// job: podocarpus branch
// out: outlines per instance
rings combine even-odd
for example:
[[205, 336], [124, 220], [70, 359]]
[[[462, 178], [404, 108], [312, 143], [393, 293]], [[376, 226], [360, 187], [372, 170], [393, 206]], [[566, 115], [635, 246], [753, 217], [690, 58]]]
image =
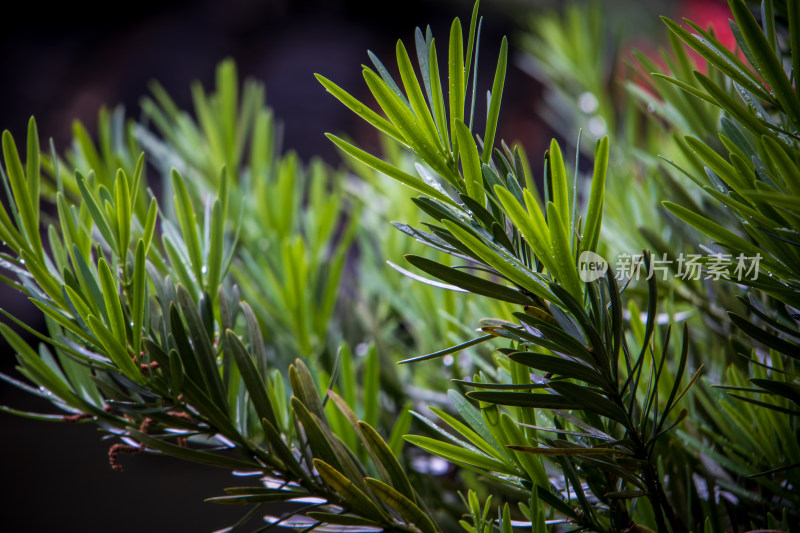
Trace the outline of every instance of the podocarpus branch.
[[[95, 423], [114, 438], [108, 462], [121, 469], [121, 454], [153, 452], [260, 476], [256, 486], [230, 487], [217, 503], [252, 504], [251, 519], [265, 501], [315, 501], [273, 522], [435, 533], [459, 521], [468, 533], [509, 532], [520, 522], [542, 533], [555, 521], [594, 531], [723, 530], [754, 519], [774, 530], [797, 522], [800, 465], [797, 302], [800, 183], [796, 83], [785, 67], [800, 64], [790, 49], [800, 43], [797, 6], [764, 2], [762, 27], [739, 0], [731, 0], [739, 56], [702, 26], [667, 23], [673, 35], [664, 65], [637, 53], [643, 72], [664, 72], [613, 91], [601, 59], [616, 46], [602, 42], [610, 26], [599, 9], [536, 18], [541, 30], [533, 47], [551, 89], [567, 102], [558, 125], [575, 131], [586, 120], [576, 151], [594, 162], [570, 167], [570, 157], [555, 140], [545, 154], [542, 192], [523, 149], [499, 140], [508, 46], [502, 41], [486, 106], [486, 129], [473, 130], [483, 109], [476, 82], [480, 20], [476, 6], [467, 29], [454, 20], [441, 65], [431, 31], [416, 31], [414, 46], [396, 45], [399, 80], [374, 55], [363, 76], [380, 109], [370, 109], [321, 75], [323, 86], [386, 137], [380, 157], [332, 135], [362, 181], [277, 152], [273, 124], [258, 83], [239, 84], [232, 61], [219, 66], [216, 92], [193, 87], [194, 117], [180, 110], [158, 85], [143, 105], [148, 123], [128, 128], [121, 111], [101, 114], [96, 142], [78, 125], [72, 153], [41, 155], [36, 124], [31, 120], [24, 151], [4, 132], [2, 176], [9, 200], [0, 208], [1, 280], [26, 293], [48, 318], [48, 332], [38, 333], [7, 312], [6, 317], [45, 344], [34, 348], [7, 325], [0, 325], [32, 387], [8, 375], [0, 379], [50, 400], [64, 414], [12, 413], [69, 423]], [[698, 242], [705, 246], [696, 281], [655, 266], [672, 254], [697, 255]], [[415, 284], [385, 272], [384, 258], [407, 254]], [[738, 257], [757, 259], [763, 276], [736, 277]], [[146, 173], [160, 171], [167, 191], [157, 200]], [[375, 232], [393, 219], [411, 242]], [[712, 388], [700, 378], [700, 359], [726, 388]], [[426, 451], [453, 464], [442, 477]], [[615, 249], [629, 259], [624, 273], [607, 254]], [[681, 43], [696, 49], [705, 65], [695, 65]], [[682, 342], [675, 342], [670, 324], [684, 322]], [[51, 220], [42, 215], [43, 200], [57, 206]], [[699, 479], [725, 490], [701, 492]], [[431, 409], [411, 415], [410, 406], [431, 405]], [[729, 492], [738, 498], [736, 507], [724, 505]], [[405, 203], [399, 190], [421, 195]], [[480, 501], [488, 482], [496, 494]], [[412, 364], [392, 370], [394, 359]], [[657, 167], [657, 152], [670, 162]]]

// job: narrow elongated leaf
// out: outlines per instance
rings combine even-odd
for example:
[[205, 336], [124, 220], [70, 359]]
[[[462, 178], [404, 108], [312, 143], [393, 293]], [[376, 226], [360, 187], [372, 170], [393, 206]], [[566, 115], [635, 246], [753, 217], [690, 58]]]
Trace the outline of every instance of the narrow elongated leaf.
[[[568, 214], [570, 213], [569, 190], [563, 156], [561, 152], [560, 147], [556, 140], [552, 139], [550, 145], [549, 156], [552, 194], [553, 194], [552, 200], [561, 218], [563, 224], [568, 224], [569, 220]], [[548, 211], [548, 220], [551, 227], [551, 233], [553, 230], [552, 226], [553, 222]], [[569, 226], [564, 225], [564, 232], [568, 234], [570, 230]]]
[[[465, 73], [463, 53], [463, 37], [460, 19], [455, 18], [450, 29], [448, 68], [449, 72], [449, 94], [450, 128], [454, 135], [453, 143], [457, 143], [455, 136], [456, 127], [454, 121], [459, 120], [464, 121], [465, 85]], [[453, 151], [458, 152], [460, 148]]]
[[123, 346], [126, 346], [127, 340], [125, 321], [125, 316], [122, 307], [115, 279], [107, 262], [101, 257], [98, 261], [98, 271], [106, 310], [112, 333]]
[[800, 346], [791, 342], [782, 339], [777, 336], [766, 331], [746, 319], [735, 313], [729, 312], [728, 315], [733, 323], [751, 337], [761, 343], [780, 352], [790, 356], [796, 359], [800, 359]]
[[739, 101], [733, 97], [723, 88], [706, 76], [699, 72], [695, 71], [694, 75], [700, 84], [712, 98], [716, 101], [718, 106], [724, 109], [735, 119], [758, 135], [765, 135], [770, 133], [770, 130], [763, 121], [757, 117], [751, 107], [747, 107]]
[[520, 313], [518, 312], [513, 315], [523, 323], [531, 326], [539, 330], [542, 335], [538, 336], [529, 334], [525, 338], [531, 338], [531, 341], [552, 351], [566, 354], [579, 359], [590, 365], [597, 367], [599, 370], [603, 368], [605, 362], [597, 360], [597, 355], [592, 353], [583, 343], [582, 341], [574, 337], [560, 328], [540, 319], [533, 317], [526, 313]]
[[512, 450], [524, 453], [538, 455], [558, 456], [573, 455], [608, 455], [618, 453], [618, 451], [612, 448], [601, 448], [569, 447], [559, 448], [537, 447], [514, 445], [508, 445], [507, 447]]
[[26, 179], [28, 187], [28, 195], [30, 199], [34, 217], [38, 225], [39, 216], [40, 162], [40, 149], [36, 122], [32, 116], [28, 121], [26, 156]]
[[202, 320], [197, 306], [188, 291], [182, 285], [178, 285], [177, 290], [178, 301], [188, 330], [188, 335], [192, 342], [192, 352], [196, 361], [202, 377], [202, 381], [205, 385], [210, 396], [220, 409], [226, 405], [224, 386], [221, 377], [214, 347]]
[[568, 212], [561, 212], [553, 202], [547, 202], [547, 214], [550, 225], [551, 244], [553, 252], [558, 281], [570, 294], [574, 298], [579, 301], [583, 301], [583, 285], [579, 279], [571, 246], [569, 235], [564, 228], [569, 229], [569, 222], [564, 222], [564, 216], [568, 216]]
[[525, 352], [514, 352], [507, 356], [514, 361], [539, 370], [586, 382], [601, 387], [606, 387], [607, 383], [603, 376], [595, 370], [588, 366], [561, 358], [539, 353]]
[[227, 173], [223, 171], [218, 199], [214, 201], [211, 211], [209, 246], [207, 257], [206, 284], [205, 283], [206, 291], [210, 294], [216, 296], [224, 274], [223, 270], [224, 254], [225, 220], [227, 217], [227, 196], [228, 194]]
[[65, 381], [41, 360], [37, 353], [15, 332], [6, 324], [0, 322], [0, 333], [10, 346], [19, 356], [26, 367], [35, 370], [42, 379], [38, 383], [48, 389], [58, 397], [69, 403], [74, 397], [71, 389]]
[[102, 344], [107, 354], [114, 363], [120, 370], [124, 374], [129, 378], [139, 383], [143, 383], [144, 379], [139, 369], [132, 359], [129, 355], [127, 350], [116, 336], [97, 318], [93, 315], [88, 315], [87, 319], [88, 325], [95, 336]]
[[755, 59], [760, 72], [766, 82], [772, 89], [777, 99], [796, 127], [800, 126], [800, 100], [792, 88], [791, 84], [784, 71], [780, 59], [775, 53], [755, 18], [743, 0], [729, 0], [729, 6], [733, 14], [750, 51]]
[[458, 345], [426, 355], [421, 356], [400, 361], [399, 364], [413, 363], [443, 357], [450, 354], [458, 352], [470, 347], [484, 342], [494, 338], [494, 335], [485, 335]]
[[[23, 167], [12, 135], [7, 130], [2, 133], [2, 148], [6, 169], [6, 175], [10, 184], [15, 203], [21, 219], [24, 231], [27, 236], [27, 242], [32, 245], [31, 249], [38, 257], [42, 257], [42, 247], [38, 224], [38, 207], [34, 209], [34, 202], [38, 202], [38, 198], [31, 198], [29, 184], [26, 179]], [[34, 178], [38, 181], [38, 167]], [[33, 158], [33, 153], [28, 155]]]
[[539, 383], [485, 383], [478, 381], [472, 381], [453, 379], [452, 381], [459, 384], [484, 390], [528, 390], [545, 388], [548, 386], [545, 382]]
[[211, 497], [204, 500], [206, 502], [219, 504], [238, 505], [248, 505], [269, 502], [282, 502], [301, 496], [290, 492], [281, 491], [277, 491], [272, 493], [260, 494], [235, 495]]
[[442, 410], [434, 407], [429, 407], [431, 411], [435, 413], [440, 418], [452, 428], [483, 452], [501, 462], [508, 464], [508, 457], [498, 450], [477, 433], [466, 425]]
[[576, 409], [580, 408], [576, 403], [562, 396], [554, 394], [494, 391], [472, 391], [467, 393], [468, 397], [475, 400], [501, 405], [550, 409]]
[[151, 198], [147, 213], [144, 227], [143, 238], [145, 245], [145, 252], [148, 252], [154, 233], [158, 210], [158, 205], [155, 198]]
[[490, 160], [497, 128], [500, 109], [506, 73], [507, 61], [507, 51], [508, 47], [507, 38], [503, 37], [492, 89], [487, 118], [484, 140], [484, 145], [481, 159], [484, 164], [488, 164]]
[[100, 204], [94, 193], [90, 191], [86, 179], [76, 171], [76, 178], [83, 201], [83, 205], [87, 208], [98, 230], [102, 236], [119, 257], [120, 255], [111, 225], [107, 217], [100, 208]]
[[426, 162], [454, 187], [462, 189], [457, 177], [447, 165], [442, 155], [438, 137], [434, 138], [432, 134], [418, 122], [412, 110], [402, 103], [398, 98], [375, 73], [365, 68], [363, 74], [365, 80], [373, 95], [385, 113], [402, 134], [409, 146]]
[[131, 324], [133, 353], [140, 354], [143, 334], [143, 329], [146, 309], [145, 305], [147, 300], [146, 259], [145, 245], [143, 240], [139, 239], [136, 247], [133, 278], [131, 289], [132, 299], [131, 307], [132, 319]]
[[414, 255], [405, 255], [405, 259], [421, 270], [455, 286], [460, 287], [474, 294], [478, 294], [492, 298], [522, 305], [529, 305], [534, 302], [521, 292], [485, 279], [467, 273], [461, 270], [450, 267], [426, 258]]
[[609, 152], [609, 137], [605, 136], [596, 143], [594, 169], [585, 225], [581, 243], [581, 251], [587, 251], [596, 252], [600, 234], [603, 214], [605, 189]]
[[443, 220], [443, 225], [460, 241], [465, 245], [478, 257], [510, 280], [525, 288], [534, 294], [546, 299], [554, 299], [545, 286], [539, 274], [530, 270], [517, 258], [503, 248], [496, 245], [492, 246], [484, 242], [469, 230], [448, 220]]
[[366, 478], [367, 484], [381, 500], [397, 511], [408, 522], [415, 525], [423, 533], [438, 533], [438, 529], [434, 523], [415, 503], [399, 492], [390, 486], [374, 478]]
[[459, 148], [466, 190], [469, 197], [481, 203], [483, 202], [483, 195], [481, 162], [477, 147], [467, 126], [461, 120], [457, 119], [454, 121], [455, 127], [454, 131]]
[[130, 427], [128, 431], [133, 438], [144, 444], [148, 447], [162, 452], [167, 455], [197, 463], [230, 469], [235, 469], [251, 470], [259, 467], [257, 462], [253, 460], [242, 459], [216, 453], [179, 446], [140, 432]]
[[416, 446], [426, 450], [431, 453], [451, 462], [470, 465], [482, 469], [493, 471], [502, 472], [506, 470], [503, 464], [495, 459], [483, 454], [469, 450], [457, 445], [422, 436], [414, 435], [406, 435], [405, 440]]
[[398, 98], [406, 107], [411, 108], [405, 96], [400, 89], [389, 72], [375, 54], [368, 50], [368, 55], [373, 63], [381, 78], [388, 88], [392, 90]]
[[188, 252], [191, 266], [198, 284], [202, 283], [203, 276], [202, 273], [203, 262], [197, 229], [196, 215], [184, 180], [177, 170], [173, 170], [171, 174], [172, 184], [175, 191], [174, 198], [176, 213], [181, 230], [184, 243]]
[[580, 408], [594, 412], [613, 419], [624, 424], [628, 421], [628, 417], [623, 408], [603, 396], [584, 386], [573, 383], [562, 381], [553, 381], [550, 386], [557, 392], [581, 407]]
[[754, 379], [749, 380], [753, 385], [757, 385], [763, 389], [788, 399], [800, 406], [800, 386], [793, 383], [789, 383], [770, 379]]
[[660, 17], [666, 26], [684, 42], [717, 68], [738, 83], [764, 100], [775, 103], [775, 99], [762, 87], [758, 79], [746, 66], [720, 43], [697, 26], [692, 26], [701, 36], [695, 36], [675, 22], [666, 17]]
[[454, 205], [453, 200], [417, 178], [352, 145], [341, 139], [331, 134], [325, 134], [337, 147], [348, 155], [368, 166], [427, 196], [449, 204]]
[[320, 398], [319, 393], [313, 378], [308, 368], [301, 359], [296, 359], [293, 365], [290, 366], [289, 373], [290, 380], [294, 393], [301, 401], [303, 407], [315, 415], [321, 421], [325, 421], [325, 416], [324, 407]]
[[117, 227], [118, 248], [122, 259], [125, 260], [130, 243], [131, 215], [132, 207], [129, 186], [126, 174], [120, 169], [117, 173], [117, 177], [115, 183], [115, 210], [117, 217], [116, 221]]
[[398, 142], [405, 143], [403, 136], [394, 125], [370, 109], [330, 80], [319, 74], [315, 74], [316, 79], [325, 87], [325, 89], [355, 113], [374, 127], [398, 141]]
[[452, 152], [452, 147], [450, 143], [449, 124], [447, 118], [440, 76], [435, 42], [432, 38], [430, 45], [429, 60], [430, 77], [432, 88], [432, 105], [434, 112], [434, 117], [445, 147]]
[[550, 232], [538, 203], [528, 190], [523, 191], [527, 212], [518, 199], [507, 189], [497, 184], [494, 188], [495, 193], [515, 227], [520, 230], [538, 258], [544, 265], [547, 270], [554, 274], [556, 273], [556, 267], [552, 257], [552, 250], [550, 242]]
[[[426, 131], [429, 138], [434, 141], [441, 141], [434, 121], [426, 102], [406, 49], [401, 40], [398, 40], [396, 44], [396, 52], [399, 69], [403, 85], [419, 125]], [[443, 153], [443, 147], [438, 143], [437, 149]]]
[[323, 512], [312, 511], [305, 514], [315, 520], [328, 524], [347, 526], [359, 526], [381, 528], [379, 523], [362, 517], [351, 514], [338, 514]]
[[667, 209], [678, 217], [722, 244], [742, 251], [753, 255], [760, 254], [760, 249], [746, 240], [720, 225], [690, 210], [671, 202], [666, 201], [662, 203]]
[[386, 519], [384, 512], [362, 491], [342, 474], [326, 462], [315, 458], [313, 462], [315, 467], [325, 482], [357, 513], [380, 523], [384, 523]]
[[765, 152], [769, 157], [778, 170], [781, 178], [792, 193], [796, 196], [800, 196], [800, 169], [791, 159], [786, 152], [774, 138], [765, 135], [761, 137]]
[[256, 367], [250, 355], [235, 333], [228, 329], [225, 334], [228, 346], [231, 351], [255, 409], [260, 419], [265, 419], [270, 422], [273, 426], [277, 425], [277, 420], [269, 398], [265, 381], [265, 377], [261, 376]]

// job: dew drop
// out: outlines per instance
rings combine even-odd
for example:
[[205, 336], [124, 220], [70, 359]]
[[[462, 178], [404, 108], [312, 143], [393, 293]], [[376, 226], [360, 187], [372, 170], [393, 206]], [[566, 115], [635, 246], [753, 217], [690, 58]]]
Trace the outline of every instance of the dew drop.
[[454, 361], [454, 357], [452, 355], [448, 355], [443, 358], [443, 364], [448, 367], [453, 365]]
[[655, 113], [655, 106], [651, 103], [650, 102], [647, 106], [647, 112], [651, 114]]

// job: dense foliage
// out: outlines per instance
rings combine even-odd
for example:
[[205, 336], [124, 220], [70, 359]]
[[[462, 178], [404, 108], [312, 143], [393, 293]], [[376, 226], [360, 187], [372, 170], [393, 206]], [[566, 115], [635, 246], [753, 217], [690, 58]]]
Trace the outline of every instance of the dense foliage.
[[[34, 119], [29, 123], [23, 159], [11, 133], [2, 136], [7, 208], [0, 209], [2, 281], [26, 294], [45, 316], [48, 331], [40, 334], [8, 313], [0, 331], [17, 354], [19, 373], [31, 383], [3, 375], [2, 380], [51, 401], [61, 415], [4, 411], [38, 419], [92, 422], [115, 439], [108, 456], [114, 470], [134, 462], [121, 454], [157, 453], [252, 474], [254, 480], [210, 501], [251, 506], [231, 531], [260, 531], [273, 526], [336, 531], [550, 531], [721, 531], [757, 528], [788, 529], [800, 522], [800, 373], [800, 135], [800, 89], [792, 74], [800, 71], [800, 14], [796, 3], [763, 2], [760, 22], [741, 0], [730, 0], [737, 51], [727, 50], [710, 31], [665, 19], [671, 44], [659, 59], [636, 53], [622, 84], [607, 74], [620, 59], [609, 52], [616, 28], [598, 9], [538, 17], [520, 40], [534, 73], [547, 86], [551, 120], [578, 139], [574, 165], [554, 139], [540, 175], [533, 172], [523, 149], [496, 138], [510, 48], [504, 38], [485, 101], [476, 85], [480, 23], [477, 3], [467, 26], [455, 18], [441, 58], [430, 29], [414, 34], [415, 65], [404, 42], [396, 43], [397, 81], [374, 54], [362, 75], [378, 107], [372, 109], [320, 74], [321, 86], [380, 133], [384, 153], [375, 156], [336, 134], [328, 137], [345, 155], [349, 171], [336, 171], [281, 151], [261, 84], [240, 81], [231, 61], [220, 63], [214, 92], [193, 85], [194, 113], [180, 110], [158, 84], [143, 102], [144, 122], [127, 121], [121, 110], [101, 112], [96, 141], [78, 123], [70, 151], [42, 150]], [[280, 517], [264, 510], [272, 502], [287, 502]], [[11, 322], [42, 342], [27, 344]], [[593, 170], [583, 176], [578, 158], [591, 159]]]

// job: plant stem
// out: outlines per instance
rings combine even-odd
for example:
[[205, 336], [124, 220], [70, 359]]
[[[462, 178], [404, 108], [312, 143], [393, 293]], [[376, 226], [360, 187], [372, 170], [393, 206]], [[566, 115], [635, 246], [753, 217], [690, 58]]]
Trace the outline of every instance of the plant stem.
[[[634, 444], [633, 448], [635, 457], [644, 463], [643, 471], [648, 500], [653, 508], [658, 532], [666, 532], [670, 530], [674, 533], [686, 533], [686, 527], [677, 517], [659, 479], [658, 471], [651, 459], [651, 448], [647, 446], [642, 436], [637, 430], [638, 425], [634, 423], [629, 414], [625, 425], [627, 432]], [[622, 398], [617, 395], [613, 399], [620, 407], [624, 409]], [[666, 526], [665, 517], [669, 523], [670, 529]]]

